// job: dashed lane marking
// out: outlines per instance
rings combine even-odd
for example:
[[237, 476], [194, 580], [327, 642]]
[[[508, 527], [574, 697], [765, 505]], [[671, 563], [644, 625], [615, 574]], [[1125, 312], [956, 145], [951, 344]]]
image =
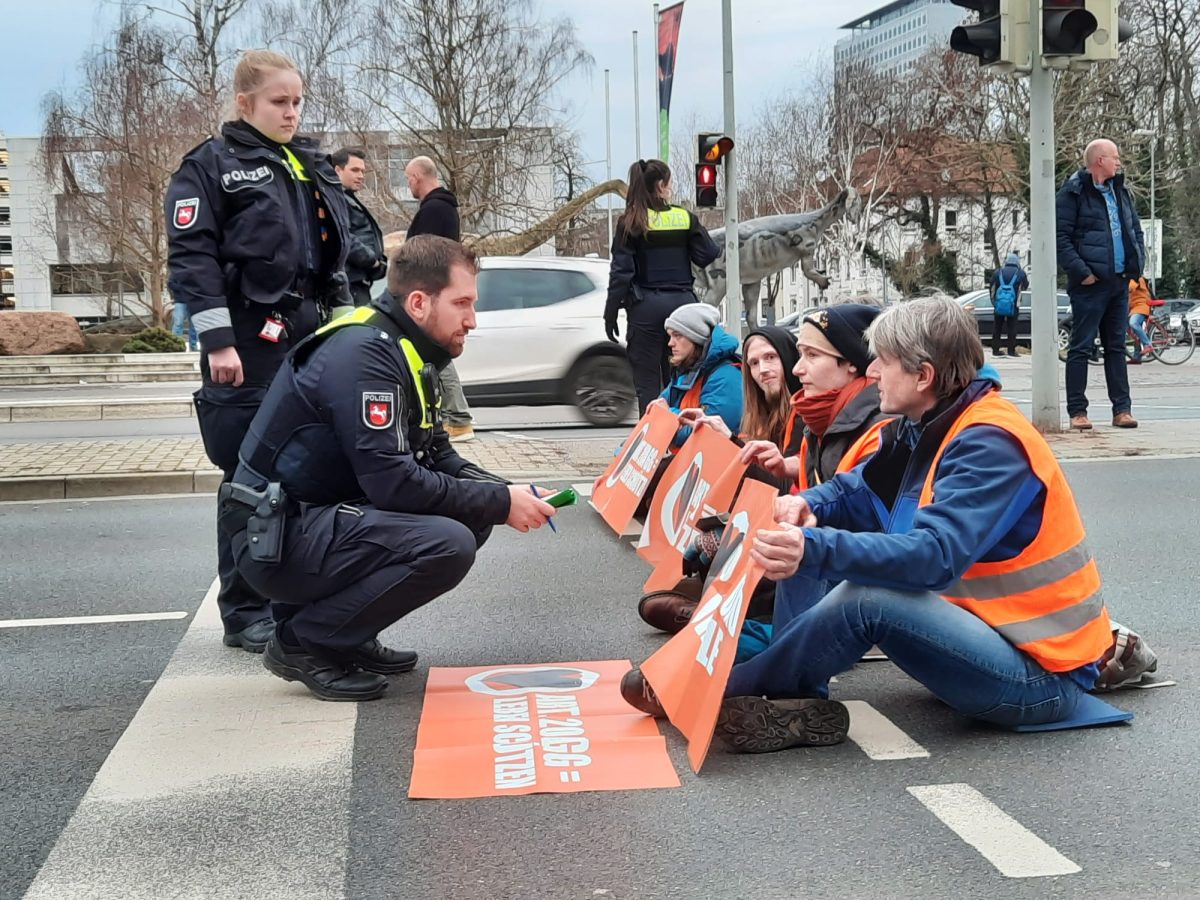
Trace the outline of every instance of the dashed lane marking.
[[850, 725], [847, 737], [861, 748], [871, 760], [894, 760], [928, 758], [930, 753], [881, 713], [864, 700], [844, 701], [850, 712]]
[[122, 614], [67, 617], [14, 619], [0, 620], [0, 629], [55, 626], [101, 624], [177, 620], [186, 618], [189, 613], [182, 611], [171, 612]]
[[1031, 832], [968, 784], [956, 783], [907, 787], [908, 791], [951, 830], [980, 853], [1005, 876], [1015, 878], [1059, 876], [1081, 872], [1081, 868]]

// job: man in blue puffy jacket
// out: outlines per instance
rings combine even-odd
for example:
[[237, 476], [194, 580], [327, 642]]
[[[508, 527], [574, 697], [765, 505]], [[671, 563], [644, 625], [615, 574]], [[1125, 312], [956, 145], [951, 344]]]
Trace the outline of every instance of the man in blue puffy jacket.
[[1114, 428], [1137, 428], [1132, 412], [1124, 345], [1128, 318], [1128, 283], [1142, 274], [1145, 258], [1144, 236], [1130, 193], [1125, 186], [1118, 149], [1110, 140], [1095, 140], [1085, 150], [1085, 167], [1070, 177], [1056, 195], [1058, 264], [1066, 271], [1072, 311], [1072, 327], [1066, 370], [1067, 409], [1072, 430], [1089, 430], [1093, 427], [1087, 416], [1088, 360], [1098, 332], [1105, 351], [1105, 378], [1112, 407]]

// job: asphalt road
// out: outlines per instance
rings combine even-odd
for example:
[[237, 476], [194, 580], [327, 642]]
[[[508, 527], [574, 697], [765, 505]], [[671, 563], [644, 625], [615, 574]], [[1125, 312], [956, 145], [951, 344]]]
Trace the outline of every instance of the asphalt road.
[[[1194, 897], [1200, 882], [1195, 801], [1200, 792], [1194, 749], [1200, 706], [1188, 688], [1200, 675], [1194, 584], [1200, 459], [1077, 463], [1066, 467], [1086, 519], [1113, 615], [1146, 635], [1179, 687], [1120, 694], [1113, 702], [1138, 714], [1133, 726], [1020, 736], [969, 725], [951, 714], [888, 663], [861, 665], [840, 679], [834, 696], [866, 701], [930, 753], [928, 759], [873, 760], [854, 744], [746, 758], [714, 749], [700, 777], [691, 774], [678, 733], [664, 725], [681, 789], [450, 801], [409, 801], [406, 794], [427, 666], [645, 658], [660, 644], [633, 612], [645, 568], [585, 507], [562, 512], [560, 534], [496, 532], [466, 582], [384, 635], [393, 645], [419, 648], [423, 660], [415, 674], [399, 677], [384, 700], [360, 705], [319, 703], [264, 674], [250, 655], [222, 648], [211, 622], [191, 619], [210, 580], [211, 498], [0, 505], [0, 594], [5, 618], [185, 610], [188, 620], [0, 629], [0, 747], [6, 760], [0, 785], [0, 898], [21, 898], [41, 871], [30, 897], [119, 896], [171, 896], [416, 898], [923, 897]], [[1081, 869], [1076, 875], [1009, 879], [930, 813], [908, 788], [966, 783]], [[290, 758], [256, 759], [253, 741], [271, 747], [268, 709], [249, 706], [241, 684], [284, 704], [304, 740]], [[199, 795], [186, 787], [195, 742], [230, 742], [228, 789]], [[218, 724], [175, 745], [157, 700], [168, 685]], [[137, 712], [138, 719], [99, 777], [97, 771]], [[230, 888], [225, 876], [249, 871], [257, 876]], [[143, 747], [175, 747], [176, 757], [154, 756]], [[173, 653], [169, 673], [146, 698]]]

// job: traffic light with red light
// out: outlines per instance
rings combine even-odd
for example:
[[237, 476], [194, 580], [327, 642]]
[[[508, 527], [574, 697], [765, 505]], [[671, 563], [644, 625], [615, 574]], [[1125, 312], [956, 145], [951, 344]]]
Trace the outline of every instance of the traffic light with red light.
[[724, 158], [734, 147], [734, 141], [726, 135], [716, 133], [700, 133], [698, 137], [698, 162], [695, 167], [696, 183], [696, 192], [695, 203], [697, 208], [712, 208], [718, 206], [717, 167], [723, 163]]
[[695, 204], [697, 208], [713, 208], [717, 206], [718, 199], [717, 178], [717, 164], [704, 162], [695, 164], [696, 185]]

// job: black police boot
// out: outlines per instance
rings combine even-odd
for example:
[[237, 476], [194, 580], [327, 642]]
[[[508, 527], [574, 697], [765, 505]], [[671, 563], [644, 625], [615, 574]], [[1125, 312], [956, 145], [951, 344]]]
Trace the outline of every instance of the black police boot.
[[264, 618], [250, 624], [238, 632], [226, 633], [223, 637], [223, 644], [228, 647], [240, 647], [245, 650], [254, 653], [263, 653], [275, 630], [275, 622], [270, 618]]
[[411, 671], [416, 665], [418, 658], [417, 652], [406, 650], [395, 650], [385, 646], [376, 638], [362, 644], [344, 656], [344, 660], [364, 670], [384, 675], [391, 674], [399, 674]]
[[287, 681], [300, 681], [319, 699], [333, 701], [359, 701], [375, 699], [383, 694], [388, 685], [386, 679], [376, 673], [361, 671], [353, 666], [327, 658], [310, 654], [305, 649], [285, 647], [276, 634], [269, 642], [263, 656], [264, 668]]

